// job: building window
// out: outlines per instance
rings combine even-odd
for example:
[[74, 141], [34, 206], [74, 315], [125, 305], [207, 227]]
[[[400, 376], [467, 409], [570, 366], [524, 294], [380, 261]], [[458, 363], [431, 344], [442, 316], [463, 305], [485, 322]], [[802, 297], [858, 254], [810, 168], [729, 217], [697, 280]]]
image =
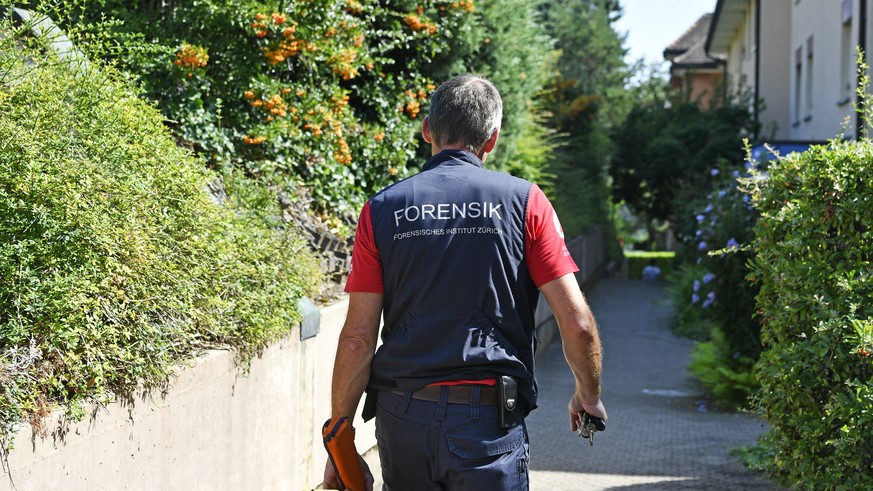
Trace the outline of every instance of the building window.
[[794, 89], [794, 102], [793, 107], [794, 111], [794, 127], [800, 124], [802, 106], [801, 105], [802, 83], [802, 60], [803, 48], [799, 47], [796, 51], [795, 56], [795, 66]]
[[852, 83], [854, 71], [855, 48], [852, 41], [852, 0], [843, 0], [842, 5], [841, 52], [840, 83], [838, 97], [838, 105], [843, 105], [851, 101]]
[[807, 115], [804, 119], [811, 117], [813, 106], [813, 79], [815, 71], [814, 72], [813, 46], [814, 48], [813, 36], [810, 36], [807, 40], [807, 58], [806, 75], [805, 94]]

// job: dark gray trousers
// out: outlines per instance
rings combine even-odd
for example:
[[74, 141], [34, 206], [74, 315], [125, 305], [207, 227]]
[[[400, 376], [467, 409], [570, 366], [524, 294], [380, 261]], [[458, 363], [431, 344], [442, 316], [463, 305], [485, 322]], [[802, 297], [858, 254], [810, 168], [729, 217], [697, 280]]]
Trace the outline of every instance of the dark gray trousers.
[[525, 491], [529, 489], [528, 474], [529, 452], [528, 436], [524, 423], [509, 429], [499, 429], [497, 409], [495, 405], [479, 405], [475, 396], [472, 404], [447, 404], [447, 390], [443, 389], [440, 402], [421, 401], [412, 398], [410, 393], [398, 394], [387, 391], [379, 391], [376, 418], [376, 436], [378, 441], [384, 486], [382, 491], [468, 490]]

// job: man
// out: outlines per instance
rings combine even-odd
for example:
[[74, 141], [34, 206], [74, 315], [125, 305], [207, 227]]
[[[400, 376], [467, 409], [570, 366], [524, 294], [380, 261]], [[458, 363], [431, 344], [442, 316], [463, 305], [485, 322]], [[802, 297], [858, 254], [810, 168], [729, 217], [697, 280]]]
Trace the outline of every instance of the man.
[[[540, 288], [555, 314], [564, 345], [564, 354], [577, 383], [568, 406], [571, 431], [580, 428], [583, 412], [606, 420], [607, 415], [600, 398], [601, 351], [596, 323], [574, 277], [578, 269], [567, 251], [556, 214], [540, 188], [526, 181], [482, 167], [497, 142], [502, 116], [502, 102], [496, 87], [481, 77], [466, 75], [450, 79], [436, 90], [422, 128], [423, 139], [432, 146], [432, 156], [420, 173], [380, 191], [367, 202], [361, 212], [346, 291], [350, 293], [347, 318], [339, 339], [332, 384], [332, 417], [353, 417], [362, 394], [367, 390], [364, 418], [374, 412], [385, 489], [392, 490], [528, 490], [528, 439], [523, 417], [536, 406], [534, 311]], [[325, 486], [338, 486], [331, 464], [326, 464]], [[382, 346], [374, 353], [383, 314]]]

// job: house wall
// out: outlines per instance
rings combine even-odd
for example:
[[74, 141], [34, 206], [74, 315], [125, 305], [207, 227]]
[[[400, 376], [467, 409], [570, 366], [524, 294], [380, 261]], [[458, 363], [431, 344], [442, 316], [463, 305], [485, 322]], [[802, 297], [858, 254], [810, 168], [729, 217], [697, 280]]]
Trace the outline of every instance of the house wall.
[[[734, 31], [727, 53], [728, 82], [734, 91], [743, 88], [753, 91], [755, 82], [755, 50], [760, 49], [759, 97], [764, 101], [758, 116], [762, 126], [761, 138], [767, 140], [825, 140], [839, 136], [853, 138], [855, 134], [855, 88], [857, 84], [855, 47], [858, 41], [861, 1], [868, 4], [867, 46], [871, 45], [873, 30], [870, 20], [871, 0], [750, 0], [744, 3], [744, 18]], [[761, 19], [760, 46], [755, 46], [756, 6], [759, 2]], [[720, 0], [735, 5], [736, 1]]]
[[790, 92], [785, 88], [789, 86], [791, 75], [790, 40], [786, 33], [790, 30], [791, 16], [786, 14], [794, 0], [768, 0], [761, 1], [760, 58], [759, 90], [762, 101], [758, 120], [762, 123], [760, 138], [782, 140], [790, 138]]
[[680, 93], [683, 101], [688, 101], [699, 102], [702, 108], [709, 108], [712, 104], [712, 99], [721, 99], [723, 92], [724, 73], [721, 69], [713, 70], [677, 69], [671, 78], [670, 82], [672, 88]]
[[743, 20], [734, 33], [727, 54], [727, 74], [729, 87], [733, 93], [752, 90], [755, 79], [755, 66], [753, 54], [754, 30], [752, 2], [747, 2], [744, 12]]
[[[856, 82], [855, 47], [858, 37], [860, 0], [851, 0], [851, 18], [847, 23], [843, 22], [843, 0], [802, 0], [791, 5], [791, 51], [793, 76], [790, 83], [790, 91], [794, 98], [790, 138], [796, 140], [819, 140], [842, 136], [852, 138], [855, 133], [853, 101]], [[801, 67], [801, 77], [796, 76], [798, 60]], [[845, 43], [844, 36], [849, 34], [849, 42]], [[847, 118], [850, 124], [844, 128]]]
[[695, 81], [691, 84], [692, 90], [690, 97], [692, 101], [700, 101], [704, 108], [710, 107], [713, 99], [720, 99], [722, 95], [724, 75], [722, 71], [708, 71], [704, 72], [696, 72], [692, 75]]

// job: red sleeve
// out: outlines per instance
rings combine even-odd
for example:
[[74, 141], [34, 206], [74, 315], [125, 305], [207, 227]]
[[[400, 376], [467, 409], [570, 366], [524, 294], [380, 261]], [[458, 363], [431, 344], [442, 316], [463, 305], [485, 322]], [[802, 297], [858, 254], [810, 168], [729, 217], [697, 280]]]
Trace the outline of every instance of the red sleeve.
[[362, 209], [357, 226], [352, 256], [351, 266], [345, 287], [346, 292], [384, 293], [382, 266], [378, 251], [374, 239], [369, 200]]
[[556, 213], [548, 199], [537, 185], [533, 185], [529, 196], [526, 219], [526, 230], [525, 245], [527, 253], [526, 260], [531, 277], [537, 288], [563, 275], [579, 271], [566, 246], [563, 231]]

